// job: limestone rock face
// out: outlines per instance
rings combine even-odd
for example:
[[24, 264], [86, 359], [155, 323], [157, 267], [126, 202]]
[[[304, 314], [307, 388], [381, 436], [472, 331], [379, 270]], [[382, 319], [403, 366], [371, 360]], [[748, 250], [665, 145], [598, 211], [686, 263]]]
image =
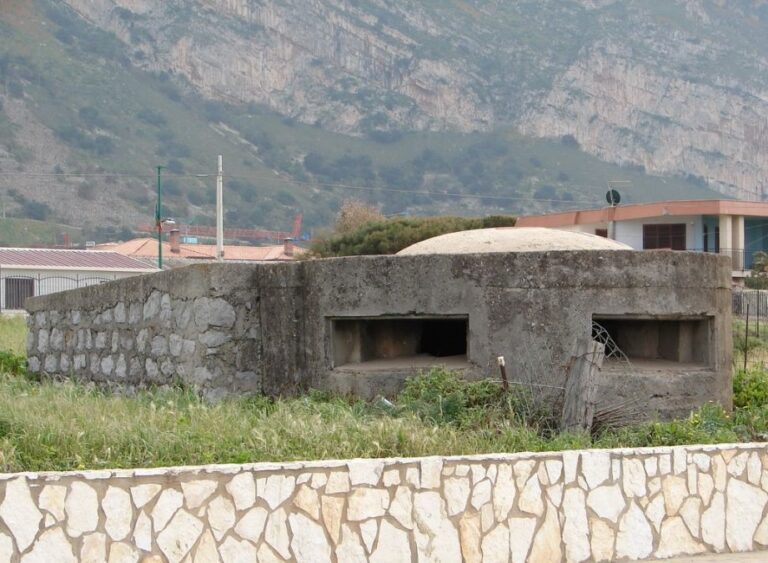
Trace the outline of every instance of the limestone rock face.
[[184, 558], [201, 534], [203, 530], [203, 526], [202, 522], [184, 510], [179, 510], [165, 529], [157, 536], [157, 542], [161, 550], [168, 560], [174, 563], [178, 563]]
[[48, 563], [54, 561], [62, 563], [76, 563], [77, 559], [74, 555], [70, 544], [61, 528], [57, 528], [44, 532], [41, 536], [35, 543], [31, 551], [20, 559], [22, 563]]
[[[98, 27], [118, 35], [137, 66], [183, 76], [197, 92], [209, 99], [262, 104], [306, 123], [317, 123], [335, 131], [358, 134], [372, 123], [391, 129], [486, 131], [501, 123], [514, 125], [528, 135], [558, 138], [569, 134], [585, 151], [613, 162], [642, 166], [651, 173], [693, 175], [734, 196], [759, 198], [766, 188], [768, 156], [764, 150], [768, 104], [764, 95], [767, 53], [761, 41], [766, 33], [766, 19], [761, 2], [743, 2], [724, 13], [718, 5], [690, 0], [670, 0], [674, 18], [651, 3], [585, 0], [566, 3], [512, 3], [475, 6], [473, 10], [409, 1], [398, 3], [374, 0], [364, 5], [338, 0], [239, 2], [228, 0], [195, 0], [178, 9], [161, 0], [65, 0], [69, 5]], [[167, 28], [182, 28], [182, 32], [166, 33]]]
[[67, 516], [67, 533], [71, 536], [76, 537], [86, 532], [94, 531], [98, 524], [98, 503], [96, 491], [87, 484], [80, 482], [75, 482], [72, 485], [65, 501], [65, 509]]
[[32, 500], [27, 482], [24, 477], [20, 477], [5, 484], [5, 497], [0, 507], [0, 517], [9, 529], [14, 537], [17, 544], [21, 550], [25, 550], [33, 542], [42, 519], [42, 515]]
[[102, 502], [102, 508], [106, 516], [105, 528], [111, 538], [117, 541], [121, 540], [127, 536], [131, 529], [131, 523], [133, 514], [130, 496], [126, 491], [115, 487], [109, 487]]
[[758, 488], [734, 479], [730, 479], [727, 486], [726, 499], [726, 542], [732, 551], [750, 551], [753, 546], [753, 537], [762, 517], [763, 511], [768, 500], [768, 494]]
[[638, 559], [647, 557], [653, 551], [653, 533], [651, 527], [639, 506], [632, 502], [625, 515], [621, 518], [616, 541], [616, 553], [618, 557], [627, 557], [631, 559]]
[[291, 514], [289, 517], [289, 523], [292, 533], [291, 549], [296, 559], [299, 563], [309, 563], [316, 562], [331, 561], [331, 556], [330, 547], [325, 537], [324, 532], [321, 526], [303, 514]]

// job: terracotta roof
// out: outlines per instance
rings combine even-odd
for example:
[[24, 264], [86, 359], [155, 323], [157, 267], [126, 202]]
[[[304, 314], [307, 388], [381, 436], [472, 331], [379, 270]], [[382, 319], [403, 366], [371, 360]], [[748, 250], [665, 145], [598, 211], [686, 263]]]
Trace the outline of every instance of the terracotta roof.
[[74, 270], [114, 270], [133, 271], [137, 270], [150, 271], [156, 269], [149, 265], [116, 252], [83, 250], [43, 249], [17, 248], [0, 248], [0, 267], [21, 268], [36, 268]]
[[[267, 246], [248, 246], [224, 245], [225, 260], [244, 261], [260, 261], [291, 260], [294, 258], [285, 254], [283, 245]], [[148, 258], [157, 257], [158, 246], [156, 238], [139, 238], [121, 243], [110, 243], [95, 246], [99, 250], [108, 250], [122, 254], [126, 256], [137, 258]], [[171, 245], [167, 242], [163, 242], [163, 257], [169, 259], [179, 258], [190, 260], [214, 260], [216, 255], [216, 245], [189, 244], [180, 244], [179, 253], [171, 252]], [[295, 255], [301, 254], [305, 250], [295, 246], [294, 251]]]
[[679, 200], [648, 203], [624, 205], [594, 209], [581, 210], [519, 217], [516, 222], [516, 227], [559, 227], [583, 224], [589, 224], [667, 216], [708, 215], [734, 215], [760, 217], [768, 217], [768, 203], [733, 200]]

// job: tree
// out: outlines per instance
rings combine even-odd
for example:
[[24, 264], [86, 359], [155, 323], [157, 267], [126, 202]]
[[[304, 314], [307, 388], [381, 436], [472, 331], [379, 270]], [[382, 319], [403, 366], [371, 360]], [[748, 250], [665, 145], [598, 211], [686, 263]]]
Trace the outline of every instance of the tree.
[[325, 257], [363, 255], [393, 254], [415, 243], [447, 233], [476, 229], [509, 226], [515, 226], [515, 216], [491, 216], [480, 218], [449, 217], [399, 218], [364, 223], [363, 225], [349, 232], [342, 234], [335, 233], [325, 238], [320, 237], [315, 240], [306, 257]]
[[342, 204], [340, 209], [336, 217], [334, 228], [335, 234], [347, 234], [352, 232], [369, 223], [383, 221], [385, 218], [377, 208], [358, 200], [346, 200]]
[[763, 251], [754, 252], [753, 258], [752, 275], [745, 278], [745, 286], [750, 289], [768, 289], [768, 253]]

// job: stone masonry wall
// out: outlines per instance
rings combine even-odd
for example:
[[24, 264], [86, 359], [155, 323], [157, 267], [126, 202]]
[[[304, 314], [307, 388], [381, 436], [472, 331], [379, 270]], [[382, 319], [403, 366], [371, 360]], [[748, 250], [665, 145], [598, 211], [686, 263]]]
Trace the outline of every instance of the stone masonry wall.
[[649, 559], [688, 554], [758, 550], [768, 546], [768, 443], [695, 447], [581, 451], [443, 458], [364, 460], [185, 468], [0, 475], [0, 563], [67, 562], [79, 561], [142, 562], [292, 561], [316, 563], [326, 561], [403, 562], [418, 561], [543, 563]]
[[117, 386], [136, 387], [151, 385], [166, 385], [181, 381], [198, 386], [209, 396], [216, 396], [225, 392], [261, 392], [261, 375], [250, 367], [259, 364], [261, 323], [258, 310], [258, 293], [252, 281], [253, 268], [229, 268], [227, 277], [219, 276], [220, 270], [199, 267], [130, 279], [69, 293], [70, 298], [50, 297], [55, 305], [32, 313], [28, 318], [28, 367], [30, 372], [69, 375], [79, 379]]

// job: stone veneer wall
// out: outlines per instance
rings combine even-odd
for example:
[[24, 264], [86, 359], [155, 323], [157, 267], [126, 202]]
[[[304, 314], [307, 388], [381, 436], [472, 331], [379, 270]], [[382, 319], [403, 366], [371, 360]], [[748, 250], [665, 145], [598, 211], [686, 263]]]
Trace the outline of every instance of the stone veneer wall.
[[225, 271], [204, 266], [127, 279], [116, 283], [90, 287], [56, 296], [45, 296], [39, 299], [56, 303], [59, 307], [30, 312], [28, 319], [28, 368], [30, 372], [69, 375], [79, 379], [123, 387], [141, 387], [151, 385], [165, 385], [180, 381], [199, 386], [207, 396], [214, 398], [227, 393], [262, 392], [261, 374], [258, 369], [261, 351], [259, 295], [254, 268], [234, 265]]
[[536, 562], [632, 560], [708, 552], [749, 551], [768, 547], [768, 444], [733, 445], [438, 458], [338, 461], [187, 468], [0, 475], [0, 562], [96, 561], [143, 562], [353, 561], [387, 562], [432, 561]]

